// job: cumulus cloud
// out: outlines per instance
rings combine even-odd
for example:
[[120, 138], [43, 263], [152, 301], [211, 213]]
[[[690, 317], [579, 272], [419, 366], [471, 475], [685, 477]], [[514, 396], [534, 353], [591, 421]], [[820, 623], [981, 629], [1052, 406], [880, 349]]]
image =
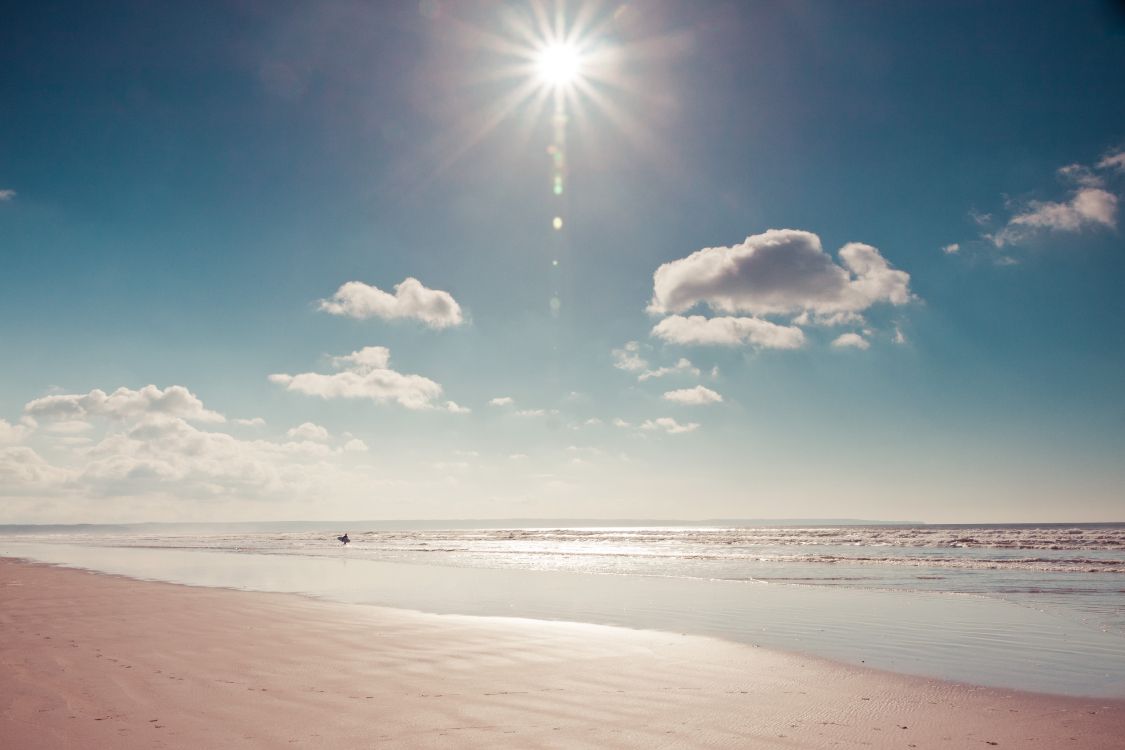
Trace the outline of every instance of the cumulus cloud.
[[[143, 399], [138, 392], [120, 388], [113, 396], [70, 395], [53, 401], [35, 400], [25, 406], [26, 411], [48, 418], [42, 426], [45, 431], [65, 430], [62, 437], [50, 437], [49, 461], [24, 444], [0, 449], [0, 495], [37, 503], [44, 497], [59, 498], [58, 507], [73, 507], [73, 503], [99, 502], [100, 497], [115, 497], [114, 509], [186, 508], [170, 501], [225, 500], [307, 500], [324, 497], [359, 496], [372, 482], [365, 464], [341, 460], [342, 456], [366, 450], [361, 440], [353, 439], [337, 448], [307, 438], [320, 436], [316, 425], [303, 425], [292, 432], [299, 439], [245, 440], [213, 429], [214, 418], [193, 419], [213, 414], [195, 398], [167, 398], [167, 394], [189, 393], [186, 388], [177, 385]], [[100, 435], [70, 437], [71, 423], [88, 425], [93, 417], [103, 418]], [[31, 430], [35, 421], [25, 416], [21, 426]]]
[[25, 412], [28, 416], [62, 420], [82, 420], [93, 417], [103, 417], [116, 420], [132, 419], [148, 415], [180, 418], [200, 422], [225, 422], [225, 416], [204, 408], [202, 402], [185, 387], [177, 385], [170, 386], [162, 390], [154, 385], [148, 385], [138, 390], [122, 387], [107, 395], [103, 390], [95, 389], [86, 394], [53, 395], [34, 400], [25, 405]]
[[439, 383], [419, 375], [400, 373], [389, 368], [390, 352], [384, 347], [372, 346], [332, 359], [333, 365], [342, 371], [328, 374], [310, 372], [293, 375], [282, 373], [269, 375], [269, 380], [289, 390], [326, 399], [345, 398], [368, 399], [380, 404], [393, 402], [411, 410], [440, 409], [462, 413], [463, 408], [452, 402], [438, 403], [443, 391]]
[[833, 327], [852, 324], [861, 324], [865, 322], [864, 315], [855, 312], [845, 311], [830, 313], [818, 313], [805, 311], [791, 320], [792, 325], [805, 326], [811, 325], [827, 327]]
[[680, 434], [692, 432], [698, 429], [700, 425], [694, 422], [683, 424], [672, 418], [668, 417], [661, 417], [654, 419], [645, 421], [638, 427], [642, 430], [651, 431], [660, 431], [670, 434]]
[[240, 440], [228, 434], [203, 430], [179, 418], [168, 418], [155, 421], [143, 420], [111, 433], [79, 454], [83, 462], [73, 481], [77, 486], [97, 494], [128, 495], [161, 492], [196, 498], [229, 495], [252, 497], [303, 490], [322, 480], [317, 471], [339, 451], [311, 441], [277, 442], [262, 440]]
[[550, 410], [544, 409], [522, 409], [515, 412], [516, 416], [532, 418], [543, 417], [558, 414], [557, 410], [551, 409]]
[[1084, 165], [1078, 164], [1071, 164], [1063, 167], [1059, 168], [1058, 173], [1063, 179], [1084, 187], [1100, 187], [1104, 185], [1104, 180], [1090, 168]]
[[629, 341], [620, 348], [611, 350], [612, 355], [614, 359], [614, 367], [620, 369], [631, 372], [635, 372], [644, 370], [648, 367], [648, 363], [644, 358], [640, 356], [640, 344], [636, 341]]
[[688, 374], [697, 377], [700, 375], [700, 370], [692, 364], [692, 362], [686, 358], [680, 358], [673, 366], [663, 366], [658, 368], [647, 370], [638, 374], [638, 381], [644, 382], [651, 379], [664, 377], [668, 375], [683, 374]]
[[514, 404], [514, 398], [507, 396], [500, 397], [495, 397], [489, 401], [489, 405], [500, 407], [510, 406], [510, 405]]
[[1111, 169], [1121, 171], [1125, 171], [1125, 150], [1120, 150], [1109, 154], [1102, 158], [1097, 164], [1098, 169], [1108, 170]]
[[16, 191], [12, 189], [0, 189], [0, 202], [4, 202], [9, 201], [16, 196]]
[[960, 250], [960, 243], [951, 243], [946, 245], [941, 248], [944, 254], [957, 254]]
[[359, 281], [350, 281], [343, 284], [330, 299], [319, 300], [319, 309], [331, 314], [359, 319], [378, 317], [384, 319], [416, 319], [433, 328], [439, 329], [459, 325], [463, 322], [461, 307], [448, 292], [428, 288], [411, 276], [394, 287], [393, 294]]
[[1059, 177], [1073, 187], [1067, 200], [1059, 201], [1030, 201], [1022, 205], [997, 231], [982, 234], [982, 238], [999, 248], [1022, 244], [1044, 234], [1077, 233], [1100, 229], [1116, 229], [1119, 197], [1105, 188], [1112, 173], [1125, 172], [1125, 150], [1118, 150], [1107, 154], [1092, 166], [1076, 163], [1066, 165], [1057, 170]]
[[710, 389], [700, 385], [693, 388], [674, 390], [663, 393], [663, 399], [676, 403], [687, 405], [705, 405], [723, 402], [723, 397], [718, 393]]
[[258, 417], [252, 418], [241, 418], [232, 420], [233, 424], [240, 426], [261, 427], [266, 424], [264, 418]]
[[22, 442], [30, 433], [32, 428], [23, 424], [12, 424], [3, 419], [0, 419], [0, 445], [8, 445]]
[[1116, 227], [1117, 197], [1104, 189], [1095, 187], [1085, 187], [1077, 191], [1068, 202], [1031, 201], [1027, 210], [1010, 218], [1006, 226], [994, 234], [986, 235], [997, 248], [1023, 242], [1043, 232], [1078, 232], [1099, 227], [1112, 229]]
[[849, 332], [841, 335], [832, 341], [832, 346], [838, 348], [854, 348], [864, 350], [870, 348], [870, 343], [861, 335], [853, 332]]
[[800, 348], [805, 342], [805, 336], [802, 330], [795, 326], [785, 326], [755, 317], [722, 317], [706, 318], [702, 316], [688, 316], [672, 315], [660, 321], [652, 330], [652, 335], [671, 343], [689, 345], [710, 345], [733, 346], [749, 344], [765, 348], [790, 349]]
[[839, 265], [822, 249], [820, 238], [811, 232], [787, 229], [775, 230], [748, 237], [743, 243], [729, 247], [704, 248], [684, 258], [663, 264], [654, 272], [654, 291], [649, 311], [657, 314], [682, 313], [701, 303], [720, 313], [748, 313], [756, 315], [814, 312], [860, 311], [882, 301], [899, 306], [910, 301], [909, 274], [892, 268], [875, 247], [860, 243], [849, 243], [839, 250]]
[[647, 359], [642, 356], [642, 349], [651, 349], [650, 345], [644, 345], [636, 341], [629, 341], [619, 349], [612, 350], [615, 367], [636, 374], [638, 381], [645, 381], [670, 375], [686, 374], [698, 377], [700, 373], [699, 369], [694, 366], [691, 361], [685, 358], [678, 359], [673, 365], [667, 366], [652, 367]]
[[329, 432], [325, 427], [309, 422], [305, 422], [300, 425], [292, 428], [287, 431], [286, 435], [290, 438], [298, 440], [307, 440], [323, 442], [328, 441], [330, 437]]
[[45, 430], [53, 434], [72, 435], [93, 430], [93, 423], [81, 419], [75, 419], [71, 420], [59, 420], [47, 422]]
[[0, 496], [22, 495], [32, 493], [38, 494], [51, 493], [69, 479], [69, 473], [65, 470], [51, 465], [30, 447], [19, 445], [0, 448]]

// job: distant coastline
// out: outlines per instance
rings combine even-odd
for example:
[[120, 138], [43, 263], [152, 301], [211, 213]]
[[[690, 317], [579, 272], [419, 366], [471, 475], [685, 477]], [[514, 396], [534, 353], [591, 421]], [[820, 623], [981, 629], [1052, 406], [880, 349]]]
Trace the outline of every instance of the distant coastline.
[[999, 522], [932, 523], [916, 520], [890, 520], [839, 518], [724, 518], [702, 519], [635, 519], [627, 518], [605, 519], [577, 518], [494, 518], [490, 519], [412, 519], [300, 521], [170, 522], [91, 523], [70, 524], [0, 523], [0, 534], [89, 533], [111, 533], [176, 531], [192, 533], [221, 532], [225, 530], [279, 532], [346, 529], [370, 531], [469, 529], [600, 528], [672, 527], [695, 528], [778, 528], [872, 526], [946, 528], [1002, 527], [1015, 528], [1111, 527], [1121, 525], [1124, 521]]

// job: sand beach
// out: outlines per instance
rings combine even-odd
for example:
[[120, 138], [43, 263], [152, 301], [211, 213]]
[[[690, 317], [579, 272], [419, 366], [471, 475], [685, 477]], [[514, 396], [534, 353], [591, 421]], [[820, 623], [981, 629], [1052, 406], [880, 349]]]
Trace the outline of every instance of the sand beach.
[[12, 748], [226, 748], [327, 747], [449, 748], [950, 747], [1117, 748], [1125, 731], [1125, 701], [1022, 693], [904, 676], [697, 636], [572, 623], [440, 615], [320, 601], [295, 595], [256, 593], [158, 583], [4, 559], [0, 563], [0, 735]]

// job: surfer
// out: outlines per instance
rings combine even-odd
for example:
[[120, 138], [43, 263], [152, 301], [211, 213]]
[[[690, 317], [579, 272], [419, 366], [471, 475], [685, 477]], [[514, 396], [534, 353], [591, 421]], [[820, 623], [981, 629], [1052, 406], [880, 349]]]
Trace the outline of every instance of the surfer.
[[344, 545], [346, 545], [351, 541], [346, 531], [345, 534], [341, 536], [336, 538]]

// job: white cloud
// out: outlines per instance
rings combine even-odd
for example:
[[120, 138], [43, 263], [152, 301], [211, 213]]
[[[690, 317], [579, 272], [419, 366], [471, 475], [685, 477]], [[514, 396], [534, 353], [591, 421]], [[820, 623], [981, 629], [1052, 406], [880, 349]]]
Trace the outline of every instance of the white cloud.
[[511, 460], [523, 460], [528, 458], [528, 455], [523, 453], [514, 453], [507, 456]]
[[791, 320], [792, 325], [803, 326], [812, 325], [826, 327], [834, 327], [842, 325], [852, 325], [863, 324], [865, 320], [863, 315], [852, 311], [842, 311], [831, 313], [820, 313], [805, 311]]
[[309, 440], [321, 442], [328, 441], [330, 437], [329, 432], [325, 427], [309, 422], [305, 422], [298, 426], [290, 429], [285, 434], [290, 438], [298, 440]]
[[951, 243], [946, 245], [941, 248], [944, 254], [955, 254], [960, 251], [960, 247], [959, 243]]
[[48, 422], [45, 429], [52, 434], [73, 435], [94, 429], [91, 422], [80, 419], [74, 419], [72, 420], [60, 420]]
[[0, 202], [4, 202], [9, 201], [14, 198], [17, 194], [15, 190], [11, 189], [0, 189]]
[[635, 372], [643, 370], [648, 367], [648, 362], [640, 356], [640, 344], [636, 341], [629, 341], [619, 349], [613, 349], [611, 352], [614, 358], [614, 367], [620, 369], [631, 372]]
[[22, 442], [30, 433], [32, 429], [29, 426], [21, 424], [12, 424], [3, 419], [0, 419], [0, 445], [7, 445]]
[[[347, 454], [367, 450], [362, 441], [353, 438], [337, 449], [308, 439], [316, 429], [295, 429], [300, 440], [242, 440], [224, 432], [211, 431], [200, 419], [190, 423], [185, 415], [212, 414], [193, 396], [194, 401], [165, 397], [186, 390], [176, 385], [145, 401], [127, 389], [118, 389], [116, 398], [75, 396], [45, 403], [41, 398], [27, 404], [25, 409], [51, 418], [44, 426], [45, 431], [63, 425], [64, 436], [51, 438], [50, 462], [25, 445], [0, 449], [0, 495], [26, 499], [32, 513], [74, 512], [77, 507], [94, 514], [164, 513], [168, 515], [212, 513], [212, 506], [181, 505], [176, 502], [281, 500], [306, 502], [345, 497], [362, 497], [371, 485], [370, 467], [340, 460]], [[110, 417], [100, 438], [68, 436], [67, 419], [75, 414]], [[46, 506], [39, 501], [45, 497], [60, 498]], [[34, 422], [26, 417], [23, 427], [30, 429]], [[100, 500], [107, 496], [115, 501], [109, 505]]]
[[654, 294], [648, 310], [660, 314], [684, 312], [701, 303], [720, 313], [782, 314], [810, 310], [815, 312], [860, 311], [880, 302], [902, 305], [910, 301], [909, 273], [892, 269], [876, 248], [862, 243], [849, 243], [839, 250], [840, 266], [822, 249], [819, 237], [811, 232], [783, 229], [750, 236], [740, 245], [702, 249], [684, 258], [661, 265], [654, 274]]
[[977, 211], [974, 209], [970, 209], [968, 213], [971, 220], [978, 226], [986, 226], [992, 222], [993, 218], [991, 213]]
[[681, 434], [691, 432], [696, 430], [701, 426], [697, 423], [691, 423], [681, 424], [674, 419], [669, 417], [662, 417], [652, 420], [647, 420], [638, 427], [642, 430], [655, 431], [662, 431], [668, 434]]
[[907, 340], [903, 332], [900, 327], [896, 326], [894, 330], [893, 342], [896, 344], [905, 344]]
[[270, 375], [269, 380], [290, 390], [327, 399], [342, 398], [368, 399], [378, 403], [395, 402], [411, 410], [444, 409], [457, 413], [464, 410], [451, 401], [439, 406], [438, 401], [442, 394], [442, 387], [434, 381], [419, 375], [403, 374], [389, 368], [390, 354], [386, 347], [367, 347], [350, 354], [333, 358], [332, 362], [341, 372], [326, 374], [309, 372], [292, 375], [283, 373]]
[[612, 423], [615, 427], [622, 428], [628, 428], [632, 425], [627, 421], [618, 417], [613, 420]]
[[1028, 210], [1012, 217], [1004, 228], [992, 235], [985, 235], [997, 248], [1024, 242], [1043, 231], [1060, 232], [1078, 232], [1091, 228], [1103, 227], [1113, 229], [1116, 225], [1117, 197], [1101, 188], [1088, 187], [1078, 190], [1067, 203], [1032, 201], [1028, 206]]
[[331, 314], [360, 319], [376, 317], [387, 319], [411, 318], [419, 320], [433, 328], [443, 328], [460, 325], [463, 321], [462, 311], [459, 305], [448, 292], [426, 288], [415, 278], [409, 277], [394, 287], [395, 293], [391, 294], [371, 285], [356, 281], [350, 281], [343, 284], [330, 299], [319, 300], [319, 309]]
[[346, 355], [337, 356], [331, 358], [332, 365], [338, 369], [349, 370], [359, 373], [366, 373], [376, 370], [389, 368], [390, 353], [388, 348], [380, 346], [369, 346]]
[[17, 445], [0, 449], [0, 496], [4, 496], [52, 493], [69, 478], [69, 473], [62, 469], [52, 466], [30, 447]]
[[233, 424], [240, 426], [259, 427], [265, 426], [266, 423], [264, 418], [258, 417], [253, 418], [239, 419], [232, 419]]
[[445, 410], [455, 414], [466, 414], [471, 413], [472, 409], [468, 407], [462, 406], [453, 401], [446, 401], [445, 406]]
[[702, 316], [688, 316], [673, 315], [659, 322], [652, 330], [652, 335], [672, 343], [688, 345], [692, 344], [733, 346], [747, 344], [768, 348], [791, 349], [799, 348], [805, 344], [804, 332], [794, 326], [784, 326], [754, 317], [722, 317], [706, 318]]
[[147, 415], [182, 418], [188, 420], [202, 422], [225, 422], [225, 417], [219, 413], [205, 409], [201, 401], [183, 386], [173, 385], [162, 390], [153, 385], [148, 385], [138, 390], [121, 387], [108, 395], [100, 389], [93, 390], [86, 394], [73, 394], [53, 395], [34, 400], [25, 405], [25, 413], [31, 416], [65, 420], [79, 420], [94, 417], [104, 417], [117, 420], [138, 418]]
[[691, 361], [685, 358], [680, 358], [674, 365], [661, 367], [651, 370], [646, 370], [638, 375], [638, 381], [643, 382], [650, 379], [659, 378], [669, 375], [678, 374], [689, 374], [697, 377], [701, 374], [699, 369], [692, 364]]
[[663, 393], [663, 399], [685, 405], [704, 405], [723, 402], [723, 398], [720, 394], [710, 389], [700, 385], [693, 388], [674, 390]]
[[280, 494], [298, 494], [328, 480], [323, 474], [340, 470], [325, 463], [340, 452], [312, 441], [278, 442], [259, 440], [240, 440], [228, 434], [199, 429], [179, 418], [167, 418], [156, 421], [142, 420], [121, 431], [108, 434], [101, 441], [79, 453], [82, 464], [76, 473], [75, 485], [94, 494], [128, 495], [158, 492], [191, 498], [232, 495], [246, 497]]
[[1125, 150], [1121, 150], [1103, 157], [1097, 164], [1098, 169], [1113, 169], [1121, 171], [1125, 171]]
[[652, 346], [635, 341], [629, 341], [620, 348], [612, 350], [615, 367], [636, 374], [639, 382], [675, 374], [688, 374], [698, 377], [701, 372], [687, 358], [679, 358], [676, 363], [670, 366], [651, 367], [649, 361], [641, 355], [642, 349], [651, 349]]
[[855, 348], [865, 350], [870, 347], [870, 343], [861, 335], [853, 332], [849, 332], [841, 335], [832, 341], [832, 346], [839, 348]]
[[558, 414], [557, 410], [551, 409], [552, 410], [540, 409], [522, 409], [515, 412], [516, 416], [534, 418]]
[[514, 404], [514, 398], [507, 396], [503, 396], [501, 397], [495, 397], [489, 401], [489, 405], [500, 407], [509, 406]]
[[1070, 164], [1058, 169], [1059, 176], [1066, 180], [1083, 187], [1102, 187], [1104, 184], [1104, 180], [1087, 166], [1079, 164]]

